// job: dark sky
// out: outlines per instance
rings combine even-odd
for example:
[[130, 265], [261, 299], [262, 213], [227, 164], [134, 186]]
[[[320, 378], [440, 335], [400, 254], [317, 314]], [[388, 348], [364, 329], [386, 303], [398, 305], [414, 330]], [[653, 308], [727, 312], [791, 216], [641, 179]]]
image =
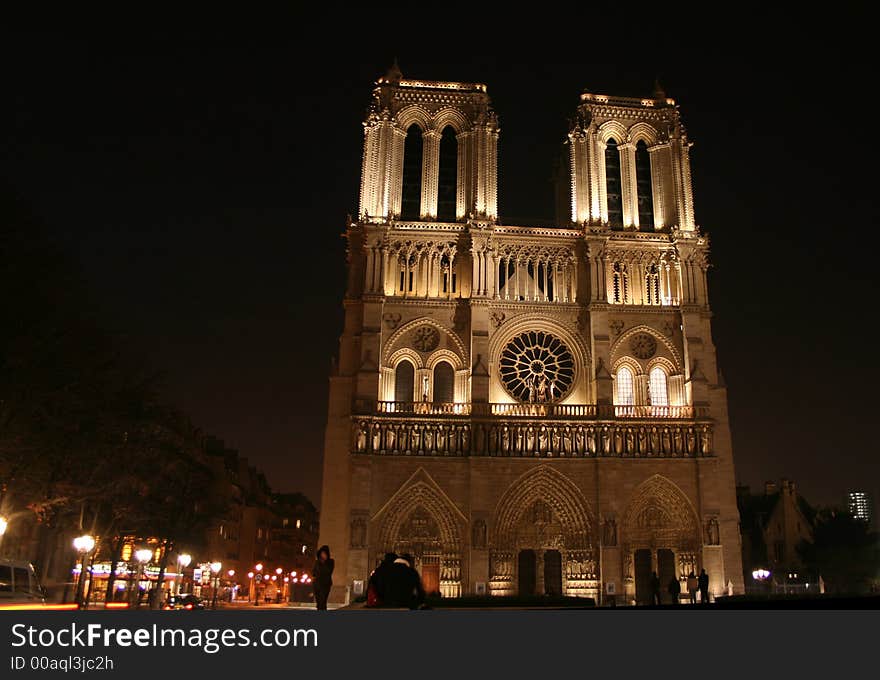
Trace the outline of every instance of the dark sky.
[[809, 500], [836, 503], [848, 487], [879, 489], [873, 320], [877, 293], [876, 141], [868, 131], [873, 110], [859, 99], [877, 90], [866, 74], [869, 46], [800, 42], [793, 48], [748, 35], [679, 50], [581, 49], [571, 54], [520, 47], [492, 56], [476, 56], [461, 50], [385, 49], [326, 55], [293, 40], [165, 35], [109, 41], [22, 35], [5, 88], [12, 121], [4, 130], [2, 180], [22, 198], [83, 272], [105, 324], [133, 338], [164, 376], [164, 395], [207, 431], [224, 439], [266, 472], [273, 489], [300, 490], [319, 501], [328, 368], [341, 329], [345, 214], [356, 212], [364, 113], [374, 81], [396, 56], [408, 77], [485, 82], [501, 122], [499, 186], [501, 218], [510, 223], [553, 218], [551, 171], [581, 90], [635, 96], [649, 95], [656, 75], [679, 104], [691, 138], [696, 220], [712, 237], [711, 299], [720, 365], [727, 381], [738, 479], [753, 486], [782, 475], [796, 480]]

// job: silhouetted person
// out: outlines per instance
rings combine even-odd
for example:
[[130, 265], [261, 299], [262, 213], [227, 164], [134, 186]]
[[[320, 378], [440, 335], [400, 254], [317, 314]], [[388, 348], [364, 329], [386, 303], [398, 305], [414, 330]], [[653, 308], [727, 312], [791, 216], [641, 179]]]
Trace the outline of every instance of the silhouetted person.
[[659, 578], [656, 572], [652, 572], [650, 584], [651, 590], [652, 605], [657, 605], [661, 604], [661, 583]]
[[698, 583], [700, 594], [702, 604], [709, 604], [709, 578], [704, 568], [702, 569], [698, 578]]
[[328, 546], [324, 544], [318, 551], [317, 558], [312, 573], [316, 606], [318, 610], [327, 610], [327, 602], [332, 585], [332, 575], [334, 567], [334, 561], [330, 556], [330, 550]]
[[393, 566], [397, 556], [394, 552], [385, 553], [384, 559], [374, 571], [370, 578], [368, 586], [372, 586], [376, 597], [378, 606], [382, 606], [386, 604], [387, 594], [390, 579], [392, 578]]
[[670, 581], [668, 585], [668, 592], [671, 597], [671, 602], [674, 606], [679, 604], [679, 596], [681, 591], [681, 587], [678, 579], [674, 577]]
[[412, 566], [412, 557], [406, 554], [394, 560], [388, 573], [389, 577], [386, 582], [385, 589], [385, 606], [417, 609], [424, 603], [425, 593], [418, 573]]
[[695, 574], [691, 571], [687, 579], [687, 588], [690, 599], [691, 604], [696, 604], [697, 600], [698, 580]]

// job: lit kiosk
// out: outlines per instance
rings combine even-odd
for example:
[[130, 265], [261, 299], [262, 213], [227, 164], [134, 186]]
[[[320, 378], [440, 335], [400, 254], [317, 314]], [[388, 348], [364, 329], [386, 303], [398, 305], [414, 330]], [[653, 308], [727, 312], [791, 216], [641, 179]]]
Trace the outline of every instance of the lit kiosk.
[[614, 591], [618, 602], [648, 601], [651, 573], [656, 571], [663, 584], [706, 568], [713, 594], [744, 592], [726, 391], [717, 371], [706, 285], [708, 240], [694, 222], [688, 140], [675, 103], [659, 90], [645, 100], [583, 93], [566, 143], [570, 162], [568, 213], [555, 228], [504, 224], [498, 219], [496, 185], [499, 126], [484, 84], [406, 80], [396, 67], [377, 81], [366, 120], [359, 212], [347, 225], [348, 271], [344, 328], [330, 381], [320, 543], [330, 545], [336, 564], [331, 601], [343, 601], [387, 551], [411, 554], [427, 590], [444, 596], [553, 594], [597, 598]]

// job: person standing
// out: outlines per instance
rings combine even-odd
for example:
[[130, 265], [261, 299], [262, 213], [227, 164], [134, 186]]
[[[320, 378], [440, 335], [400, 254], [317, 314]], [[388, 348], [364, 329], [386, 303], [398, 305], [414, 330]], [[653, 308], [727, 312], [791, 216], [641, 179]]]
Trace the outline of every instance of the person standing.
[[330, 550], [328, 546], [324, 544], [318, 551], [317, 558], [312, 573], [316, 606], [317, 610], [327, 610], [327, 602], [332, 585], [332, 575], [334, 567], [334, 561], [330, 556]]
[[671, 605], [679, 605], [679, 598], [681, 590], [681, 586], [678, 579], [673, 576], [668, 585], [668, 591], [671, 597]]
[[656, 572], [652, 572], [651, 581], [650, 583], [651, 587], [651, 605], [657, 605], [661, 604], [661, 597], [660, 593], [661, 587], [661, 583], [659, 578]]
[[695, 574], [691, 571], [687, 579], [687, 588], [690, 599], [691, 604], [696, 604], [697, 602], [698, 580]]
[[704, 604], [709, 604], [709, 578], [705, 569], [702, 569], [698, 578], [698, 584], [700, 593], [701, 603]]

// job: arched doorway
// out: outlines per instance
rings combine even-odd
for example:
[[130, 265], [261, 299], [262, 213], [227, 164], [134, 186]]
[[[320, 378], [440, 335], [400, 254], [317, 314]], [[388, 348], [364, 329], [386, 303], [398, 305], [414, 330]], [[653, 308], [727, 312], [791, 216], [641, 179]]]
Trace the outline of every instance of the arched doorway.
[[458, 597], [461, 593], [462, 563], [459, 518], [441, 493], [427, 480], [403, 485], [374, 520], [378, 525], [378, 540], [371, 547], [371, 564], [375, 564], [387, 552], [410, 555], [427, 593], [438, 593], [445, 597]]
[[672, 579], [682, 579], [691, 571], [698, 572], [699, 531], [695, 513], [683, 492], [668, 479], [656, 475], [641, 484], [635, 491], [623, 520], [622, 531], [625, 587], [629, 596], [635, 599], [638, 604], [649, 604], [651, 600], [651, 576], [655, 571], [660, 581], [661, 601], [668, 601], [667, 588]]
[[597, 597], [598, 593], [598, 550], [594, 551], [592, 539], [592, 521], [587, 502], [575, 484], [559, 472], [547, 465], [540, 465], [519, 478], [502, 497], [495, 512], [493, 538], [490, 556], [490, 593], [494, 595], [535, 594], [542, 595], [546, 593]]

